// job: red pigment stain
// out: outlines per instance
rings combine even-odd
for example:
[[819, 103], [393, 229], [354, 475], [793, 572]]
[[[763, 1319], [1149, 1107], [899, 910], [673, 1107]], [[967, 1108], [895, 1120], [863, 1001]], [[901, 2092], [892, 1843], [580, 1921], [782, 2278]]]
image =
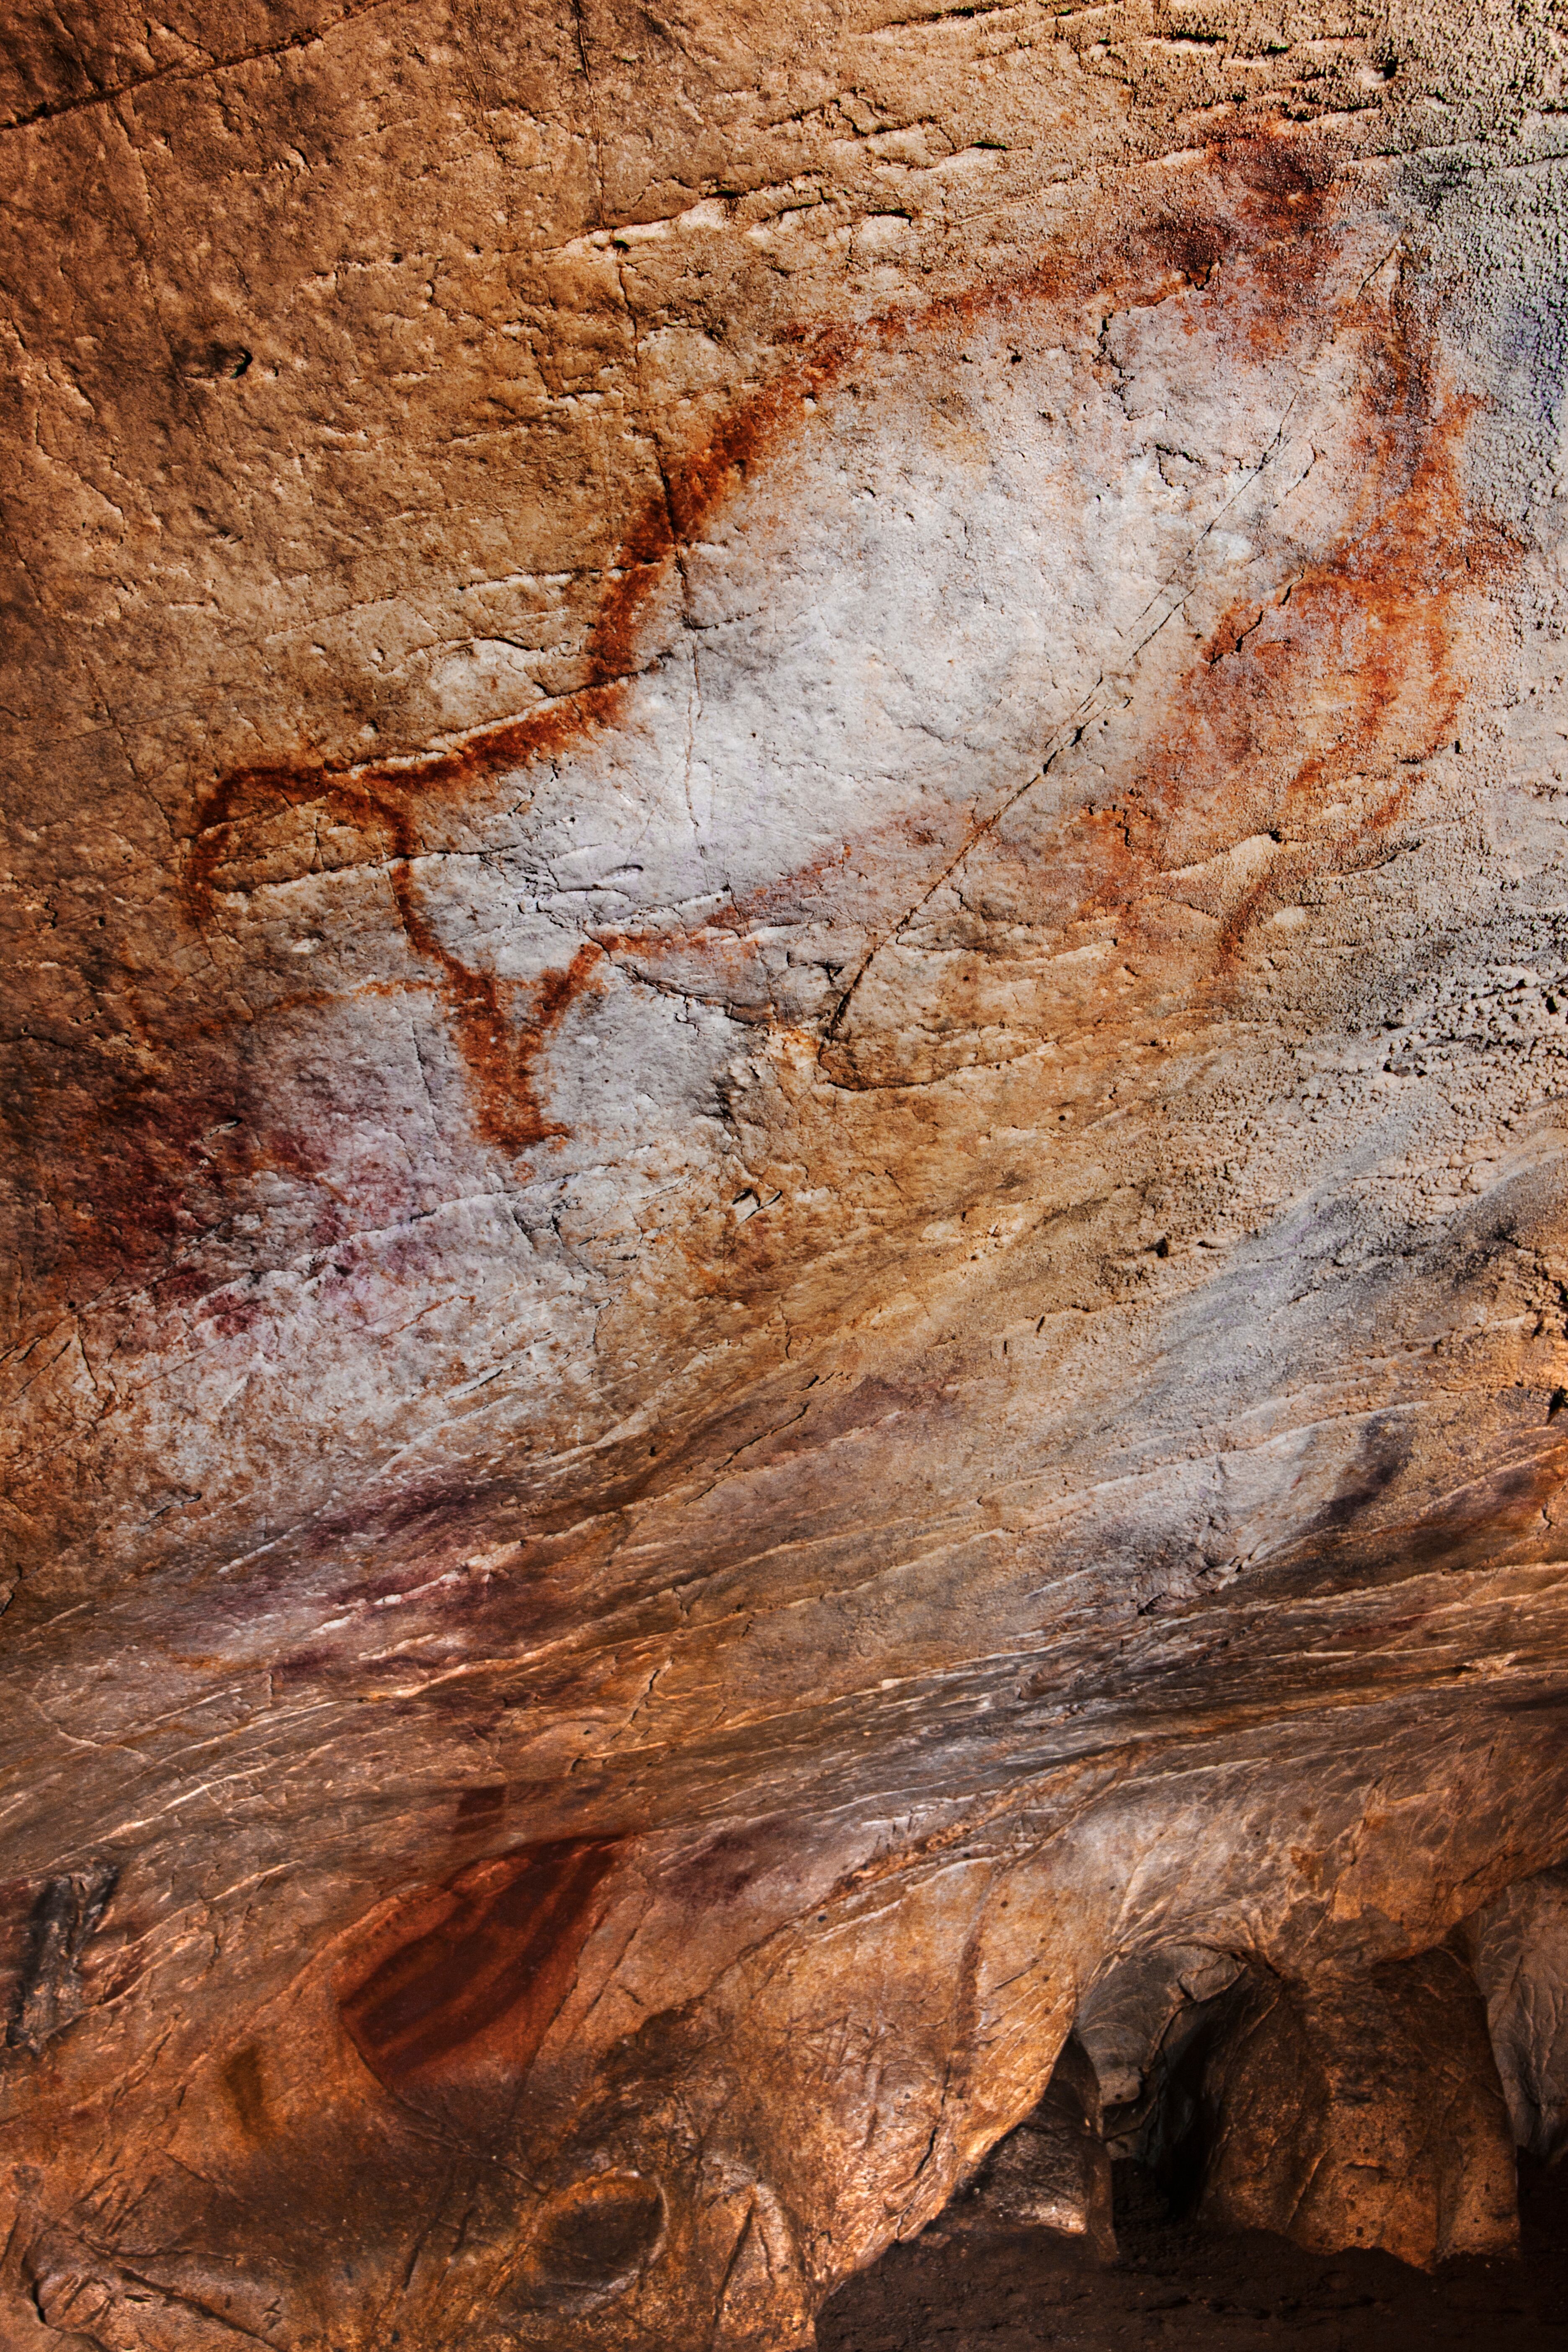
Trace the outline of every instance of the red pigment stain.
[[[136, 1041], [140, 1068], [103, 1054], [62, 1081], [52, 1069], [20, 1073], [5, 1109], [16, 1138], [19, 1193], [29, 1205], [31, 1259], [39, 1277], [65, 1288], [68, 1305], [79, 1303], [130, 1268], [165, 1262], [252, 1203], [249, 1187], [266, 1167], [300, 1177], [322, 1193], [300, 1237], [304, 1248], [324, 1249], [384, 1209], [395, 1214], [400, 1199], [391, 1181], [376, 1185], [369, 1215], [362, 1192], [355, 1213], [321, 1178], [323, 1144], [263, 1110], [225, 1016], [215, 1016], [168, 1039], [145, 1027]], [[194, 1268], [165, 1273], [159, 1286], [163, 1304], [189, 1303], [211, 1292], [212, 1276]], [[245, 1299], [235, 1293], [214, 1308], [251, 1319]], [[313, 993], [287, 1000], [283, 1013], [325, 999]]]
[[[586, 646], [584, 685], [543, 709], [478, 730], [458, 747], [409, 759], [355, 765], [343, 759], [238, 770], [219, 781], [197, 809], [185, 879], [187, 905], [199, 923], [217, 891], [239, 827], [278, 811], [313, 805], [388, 847], [398, 913], [411, 948], [435, 968], [456, 1041], [471, 1075], [480, 1131], [500, 1149], [518, 1153], [563, 1131], [542, 1113], [533, 1071], [542, 1048], [591, 975], [601, 949], [581, 948], [564, 972], [549, 974], [527, 990], [467, 965], [445, 946], [420, 909], [411, 868], [417, 853], [415, 802], [563, 753], [586, 741], [623, 715], [647, 608], [678, 556], [759, 461], [806, 418], [806, 405], [861, 358], [961, 331], [979, 319], [1091, 296], [1123, 308], [1155, 301], [1184, 286], [1202, 285], [1228, 256], [1246, 251], [1263, 272], [1268, 299], [1235, 324], [1251, 345], [1279, 339], [1288, 316], [1322, 276], [1331, 182], [1301, 152], [1264, 140], [1226, 142], [1206, 159], [1219, 215], [1210, 219], [1174, 208], [1105, 249], [1064, 243], [1027, 271], [983, 289], [941, 298], [918, 310], [793, 332], [796, 355], [776, 378], [745, 395], [639, 506], [609, 568]], [[738, 907], [710, 927], [733, 929], [748, 917]]]
[[487, 2061], [525, 2072], [571, 1988], [580, 1953], [595, 1919], [597, 1892], [616, 1856], [614, 1842], [579, 1838], [538, 1844], [468, 1866], [439, 1888], [422, 1890], [381, 1925], [370, 1953], [339, 1969], [335, 1989], [343, 2026], [374, 2074], [395, 2093]]
[[459, 1832], [471, 1834], [479, 1830], [494, 1827], [505, 1810], [507, 1792], [506, 1784], [491, 1784], [464, 1790], [458, 1800], [454, 1827]]
[[[1213, 635], [1123, 816], [1124, 870], [1095, 894], [1104, 908], [1154, 888], [1154, 876], [1212, 857], [1242, 836], [1271, 832], [1283, 853], [1224, 916], [1215, 950], [1216, 977], [1225, 978], [1255, 922], [1306, 882], [1381, 863], [1389, 834], [1409, 814], [1409, 772], [1450, 738], [1469, 685], [1454, 662], [1463, 608], [1522, 551], [1501, 527], [1469, 516], [1460, 483], [1459, 450], [1475, 403], [1439, 400], [1433, 352], [1417, 347], [1406, 326], [1386, 355], [1385, 380], [1368, 396], [1370, 461], [1361, 500], [1332, 553], [1266, 602], [1227, 613]], [[1359, 816], [1324, 839], [1302, 836], [1315, 807], [1355, 774], [1371, 792]]]
[[[981, 832], [963, 856], [982, 899], [987, 868], [1009, 872], [1012, 897], [1032, 902], [1032, 921], [1053, 929], [1113, 916], [1125, 946], [1145, 927], [1155, 936], [1175, 901], [1217, 917], [1200, 950], [1184, 950], [1163, 937], [1149, 964], [1152, 993], [1167, 996], [1184, 962], [1194, 1000], [1234, 992], [1241, 954], [1257, 921], [1314, 883], [1384, 863], [1410, 805], [1410, 772], [1450, 738], [1468, 688], [1457, 651], [1465, 617], [1494, 579], [1516, 568], [1523, 549], [1502, 526], [1469, 512], [1461, 478], [1462, 443], [1477, 403], [1443, 394], [1436, 344], [1399, 298], [1358, 418], [1364, 463], [1356, 506], [1331, 551], [1273, 591], [1224, 614], [1180, 687], [1131, 786], [1110, 803], [1084, 803], [1032, 840]], [[1244, 839], [1271, 833], [1280, 849], [1234, 903], [1223, 903], [1219, 877], [1188, 877]], [[848, 1087], [899, 1081], [860, 1063], [848, 1024], [853, 989], [830, 1024], [822, 1053], [827, 1074]], [[1330, 830], [1313, 831], [1314, 814], [1353, 778], [1360, 806]], [[1247, 306], [1234, 306], [1224, 325], [1250, 332]], [[954, 1031], [963, 1026], [963, 1006], [944, 1001], [942, 1009]], [[962, 973], [946, 984], [953, 996], [967, 982]]]

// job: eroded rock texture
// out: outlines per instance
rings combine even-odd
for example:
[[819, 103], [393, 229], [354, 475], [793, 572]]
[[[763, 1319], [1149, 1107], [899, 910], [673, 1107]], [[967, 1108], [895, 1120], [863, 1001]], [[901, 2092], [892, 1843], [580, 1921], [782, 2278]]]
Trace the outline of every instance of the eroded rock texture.
[[[1039, 2099], [1076, 2017], [1132, 2109], [1184, 2005], [1231, 1982], [1402, 1984], [1469, 1955], [1521, 2131], [1560, 2144], [1561, 2037], [1485, 1926], [1563, 1854], [1564, 1073], [1562, 54], [1545, 10], [1306, 5], [933, 7], [187, 0], [158, 19], [66, 1], [12, 11], [8, 37], [8, 1186], [3, 2327], [17, 2352], [801, 2347], [831, 2285], [931, 2220]], [[1355, 2050], [1425, 2130], [1403, 2023]], [[1332, 2142], [1336, 2024], [1296, 2015]], [[1506, 2146], [1481, 2132], [1495, 2224], [1507, 2234]], [[1458, 2241], [1436, 2220], [1397, 2247], [1424, 2261]]]
[[1517, 2143], [1551, 2163], [1561, 2156], [1568, 2132], [1568, 1872], [1554, 1869], [1519, 1882], [1466, 1927], [1461, 1944], [1487, 2002], [1489, 2033]]
[[926, 2233], [936, 2240], [955, 2231], [1044, 2231], [1062, 2238], [1080, 2240], [1096, 2261], [1115, 2257], [1111, 2159], [1104, 2133], [1103, 2102], [1096, 2070], [1080, 2038], [1075, 2032], [1062, 2046], [1045, 2093], [1034, 2111], [993, 2147], [973, 2179], [952, 2200], [941, 2218], [945, 2229]]
[[1197, 2105], [1212, 2117], [1202, 2189], [1202, 2210], [1232, 2227], [1270, 2229], [1321, 2252], [1373, 2244], [1424, 2269], [1455, 2254], [1511, 2254], [1518, 2245], [1514, 2144], [1481, 2002], [1468, 1973], [1453, 1955], [1444, 1951], [1292, 1986], [1262, 1980], [1224, 2005], [1184, 2061]]

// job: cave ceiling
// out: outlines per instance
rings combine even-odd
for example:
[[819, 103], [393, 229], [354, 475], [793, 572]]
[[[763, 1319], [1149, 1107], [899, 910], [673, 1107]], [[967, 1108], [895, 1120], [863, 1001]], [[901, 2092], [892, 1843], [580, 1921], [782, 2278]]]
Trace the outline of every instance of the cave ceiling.
[[[784, 2352], [837, 2280], [926, 2224], [1035, 2104], [1094, 1989], [1179, 1948], [1289, 1986], [1268, 2032], [1438, 2034], [1454, 1969], [1568, 1916], [1543, 1874], [1563, 1859], [1568, 1347], [1564, 172], [1563, 41], [1546, 7], [872, 3], [181, 0], [163, 15], [26, 0], [5, 31], [5, 1271], [0, 2338], [8, 2352], [437, 2351]], [[1519, 2137], [1552, 2137], [1541, 2050], [1504, 2082]]]

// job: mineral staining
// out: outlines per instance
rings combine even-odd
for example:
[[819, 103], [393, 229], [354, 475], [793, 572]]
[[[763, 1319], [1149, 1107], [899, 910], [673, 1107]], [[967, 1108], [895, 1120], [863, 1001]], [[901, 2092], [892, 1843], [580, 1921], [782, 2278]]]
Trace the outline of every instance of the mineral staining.
[[9, 153], [39, 266], [13, 289], [32, 417], [17, 472], [16, 904], [8, 1661], [7, 2324], [124, 2352], [188, 2352], [242, 2335], [295, 2347], [803, 2346], [827, 2293], [890, 2243], [997, 2199], [1109, 2251], [1105, 2152], [1138, 2150], [1217, 2217], [1432, 2262], [1513, 2242], [1510, 2147], [1561, 2145], [1564, 1262], [1558, 1109], [1568, 1004], [1560, 926], [1563, 755], [1552, 50], [1523, 28], [1483, 50], [1457, 19], [1373, 44], [1116, 16], [1095, 33], [1028, 5], [972, 17], [681, 27], [376, 8], [226, 31], [20, 26]]

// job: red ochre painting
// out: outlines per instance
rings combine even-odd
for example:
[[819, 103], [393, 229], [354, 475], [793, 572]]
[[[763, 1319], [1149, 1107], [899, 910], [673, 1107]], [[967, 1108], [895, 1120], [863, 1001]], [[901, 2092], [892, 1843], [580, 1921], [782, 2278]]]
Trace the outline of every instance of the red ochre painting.
[[1563, 597], [1560, 44], [1533, 18], [1256, 19], [1237, 9], [617, 12], [268, 0], [223, 21], [199, 3], [169, 23], [23, 7], [6, 37], [10, 258], [6, 1426], [2, 2346], [22, 2352], [908, 2352], [966, 2328], [1009, 2344], [1193, 2343], [1219, 2311], [1247, 2347], [1352, 2307], [1393, 2342], [1536, 2344], [1560, 2294], [1568, 1931], [1561, 1497], [1568, 1454]]

